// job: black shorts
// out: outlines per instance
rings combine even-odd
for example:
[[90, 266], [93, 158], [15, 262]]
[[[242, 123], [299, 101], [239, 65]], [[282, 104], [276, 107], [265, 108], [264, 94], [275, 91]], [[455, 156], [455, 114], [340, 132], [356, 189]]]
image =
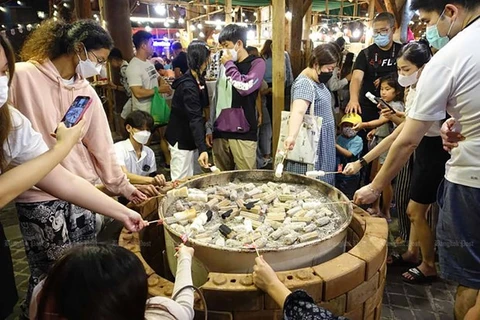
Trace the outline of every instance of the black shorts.
[[445, 164], [450, 157], [449, 153], [444, 150], [443, 147], [441, 137], [429, 137], [425, 136], [420, 143], [415, 152], [415, 159], [411, 183], [410, 199], [421, 204], [430, 204], [435, 202], [438, 188], [444, 177], [445, 171]]

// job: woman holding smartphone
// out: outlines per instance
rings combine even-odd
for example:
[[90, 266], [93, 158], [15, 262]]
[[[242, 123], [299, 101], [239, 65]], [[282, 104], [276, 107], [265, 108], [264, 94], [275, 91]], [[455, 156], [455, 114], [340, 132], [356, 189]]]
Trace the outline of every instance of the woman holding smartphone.
[[[57, 127], [56, 140], [50, 151], [40, 135], [33, 130], [30, 121], [14, 108], [8, 105], [8, 87], [14, 74], [15, 64], [14, 52], [6, 39], [0, 35], [0, 146], [0, 209], [23, 192], [35, 185], [39, 188], [57, 197], [106, 215], [123, 222], [126, 228], [132, 231], [140, 231], [146, 224], [139, 214], [121, 205], [99, 191], [92, 185], [85, 180], [72, 174], [63, 167], [58, 165], [78, 142], [83, 133], [85, 126], [85, 121], [80, 121], [74, 128], [67, 129], [62, 123]], [[0, 282], [2, 286], [0, 293], [0, 319], [6, 318], [16, 303], [17, 297], [10, 253], [3, 230], [0, 223]], [[65, 233], [65, 215], [59, 215], [55, 217], [55, 227]], [[48, 229], [39, 230], [42, 234], [48, 233]]]
[[[23, 62], [16, 65], [16, 75], [12, 80], [10, 96], [13, 104], [31, 121], [33, 128], [41, 134], [48, 147], [52, 147], [55, 141], [51, 134], [63, 117], [77, 96], [86, 96], [92, 98], [92, 103], [83, 116], [85, 123], [85, 131], [81, 137], [81, 143], [77, 143], [69, 154], [61, 163], [65, 169], [83, 178], [92, 184], [103, 184], [111, 194], [124, 196], [131, 201], [145, 201], [146, 196], [129, 183], [126, 176], [117, 162], [109, 125], [101, 101], [86, 79], [98, 74], [107, 61], [113, 42], [109, 34], [97, 23], [91, 20], [79, 20], [70, 24], [59, 21], [48, 20], [32, 33], [26, 41], [21, 52]], [[43, 191], [32, 188], [18, 197], [16, 205], [32, 276], [29, 288], [29, 294], [39, 278], [60, 255], [64, 249], [74, 243], [92, 242], [96, 240], [96, 224], [95, 213], [98, 209], [89, 210], [81, 206], [74, 205], [71, 200], [64, 201]], [[85, 195], [70, 187], [80, 198]]]

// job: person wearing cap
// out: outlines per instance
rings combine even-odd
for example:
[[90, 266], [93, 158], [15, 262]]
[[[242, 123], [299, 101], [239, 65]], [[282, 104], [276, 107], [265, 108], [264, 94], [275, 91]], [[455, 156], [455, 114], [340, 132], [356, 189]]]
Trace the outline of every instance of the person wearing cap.
[[175, 74], [175, 79], [179, 78], [188, 71], [187, 55], [186, 54], [183, 50], [182, 44], [179, 42], [174, 42], [172, 45], [172, 51], [175, 58], [172, 62], [172, 66]]
[[[343, 116], [340, 123], [340, 134], [337, 138], [336, 145], [337, 161], [337, 165], [343, 167], [348, 163], [357, 160], [363, 151], [363, 140], [352, 127], [362, 122], [362, 118], [358, 114], [352, 113], [348, 113]], [[346, 195], [349, 199], [353, 199], [353, 195], [359, 186], [360, 180], [360, 173], [348, 176], [341, 174], [337, 175], [335, 186]]]

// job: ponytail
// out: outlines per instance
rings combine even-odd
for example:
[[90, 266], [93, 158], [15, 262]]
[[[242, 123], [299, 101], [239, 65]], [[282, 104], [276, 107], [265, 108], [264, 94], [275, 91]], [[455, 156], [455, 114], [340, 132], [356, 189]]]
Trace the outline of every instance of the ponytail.
[[210, 50], [206, 43], [202, 41], [194, 41], [187, 47], [187, 59], [188, 67], [196, 73], [199, 78], [203, 83], [204, 79], [204, 75], [200, 71], [201, 66], [207, 61], [210, 55]]

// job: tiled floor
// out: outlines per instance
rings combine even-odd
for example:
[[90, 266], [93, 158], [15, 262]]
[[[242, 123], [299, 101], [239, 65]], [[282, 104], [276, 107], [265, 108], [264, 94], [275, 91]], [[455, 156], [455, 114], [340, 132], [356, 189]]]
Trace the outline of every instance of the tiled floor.
[[[441, 281], [436, 282], [431, 285], [419, 286], [421, 285], [414, 286], [402, 282], [400, 274], [406, 270], [403, 268], [392, 268], [388, 270], [387, 279], [387, 284], [383, 297], [382, 320], [448, 320], [453, 319], [453, 304], [455, 292], [455, 285]], [[0, 211], [0, 220], [4, 226], [11, 247], [14, 264], [15, 276], [20, 299], [24, 298], [28, 282], [29, 271], [25, 256], [23, 243], [19, 229], [14, 206], [10, 205]], [[390, 243], [394, 243], [397, 227], [396, 221], [390, 225], [391, 232], [390, 239]], [[6, 319], [11, 320], [19, 319], [20, 310], [18, 304], [13, 315]]]

